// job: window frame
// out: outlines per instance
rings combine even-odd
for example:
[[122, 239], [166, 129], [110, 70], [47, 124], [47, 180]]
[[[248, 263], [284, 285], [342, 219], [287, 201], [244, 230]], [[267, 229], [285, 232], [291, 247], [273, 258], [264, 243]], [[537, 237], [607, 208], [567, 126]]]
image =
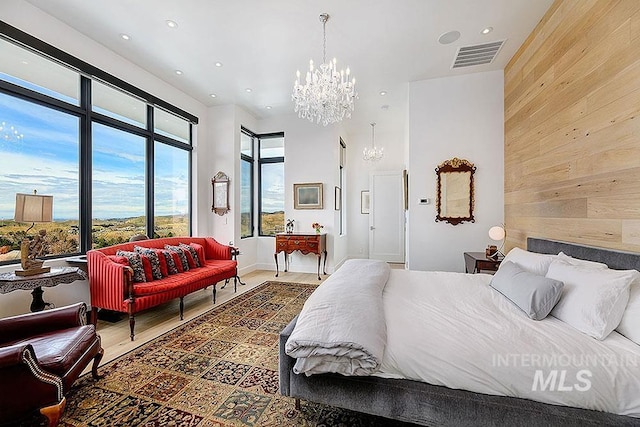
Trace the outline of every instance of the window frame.
[[[242, 235], [242, 228], [240, 231], [240, 239], [251, 238], [255, 236], [255, 220], [254, 216], [255, 212], [254, 198], [255, 192], [255, 183], [254, 181], [255, 175], [254, 171], [255, 167], [255, 152], [256, 134], [243, 126], [241, 126], [241, 133], [251, 137], [251, 156], [242, 153], [242, 149], [240, 155], [240, 173], [242, 173], [242, 162], [244, 161], [248, 163], [250, 167], [250, 207], [249, 222], [250, 234], [245, 236]], [[240, 226], [242, 227], [242, 211], [240, 210]], [[240, 197], [242, 198], [242, 192]]]
[[284, 132], [277, 132], [273, 133], [269, 133], [256, 135], [258, 147], [257, 146], [258, 166], [258, 181], [257, 185], [258, 191], [258, 210], [257, 214], [258, 230], [258, 235], [261, 237], [275, 237], [270, 234], [264, 234], [262, 228], [262, 223], [261, 219], [262, 215], [262, 164], [268, 164], [283, 163], [283, 168], [285, 157], [283, 156], [262, 158], [261, 153], [261, 142], [263, 139], [282, 138], [285, 136]]
[[[79, 73], [79, 106], [4, 80], [0, 80], [0, 92], [13, 97], [72, 115], [79, 118], [78, 138], [79, 142], [79, 221], [78, 225], [80, 237], [78, 253], [51, 255], [46, 259], [62, 258], [85, 253], [93, 246], [92, 222], [92, 124], [96, 123], [145, 138], [145, 210], [147, 235], [153, 236], [154, 230], [155, 207], [154, 194], [155, 167], [154, 145], [156, 141], [188, 152], [188, 205], [189, 236], [193, 230], [193, 197], [192, 193], [193, 151], [193, 139], [194, 125], [198, 124], [197, 117], [165, 101], [61, 50], [0, 20], [0, 38], [74, 70]], [[91, 95], [91, 83], [93, 79], [141, 100], [146, 103], [147, 122], [145, 127], [139, 127], [92, 110]], [[154, 131], [154, 111], [157, 107], [186, 121], [189, 126], [189, 141], [186, 143]], [[0, 261], [0, 265], [14, 264], [20, 260]]]

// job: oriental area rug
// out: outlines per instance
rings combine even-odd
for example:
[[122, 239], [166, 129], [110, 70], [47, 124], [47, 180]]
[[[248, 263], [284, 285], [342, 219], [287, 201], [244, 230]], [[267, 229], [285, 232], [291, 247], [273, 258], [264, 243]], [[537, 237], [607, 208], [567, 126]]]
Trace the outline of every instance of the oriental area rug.
[[373, 426], [406, 425], [385, 419], [304, 401], [299, 411], [295, 409], [294, 399], [279, 395], [278, 386], [278, 334], [300, 311], [305, 301], [317, 285], [276, 282], [271, 280], [223, 304], [171, 331], [100, 367], [99, 372], [106, 376], [96, 381], [89, 374], [81, 377], [67, 396], [67, 405], [59, 426], [175, 426], [179, 427], [248, 426]]

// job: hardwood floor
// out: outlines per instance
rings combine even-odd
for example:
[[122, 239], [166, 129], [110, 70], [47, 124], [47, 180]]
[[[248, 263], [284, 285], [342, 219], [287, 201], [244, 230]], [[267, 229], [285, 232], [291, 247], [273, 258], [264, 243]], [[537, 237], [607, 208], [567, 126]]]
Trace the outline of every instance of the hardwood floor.
[[264, 282], [273, 280], [286, 282], [307, 283], [322, 283], [328, 276], [322, 276], [322, 281], [318, 280], [316, 274], [309, 273], [280, 272], [279, 277], [274, 277], [274, 271], [257, 270], [240, 277], [246, 285], [242, 286], [238, 283], [237, 292], [233, 293], [233, 280], [223, 289], [224, 282], [218, 283], [215, 306], [212, 302], [212, 287], [192, 293], [184, 298], [184, 320], [179, 320], [179, 300], [177, 299], [135, 315], [135, 341], [131, 341], [129, 335], [128, 317], [124, 315], [121, 320], [114, 323], [103, 320], [98, 321], [97, 329], [100, 336], [105, 353], [101, 363], [103, 364], [118, 357], [172, 329], [245, 292]]

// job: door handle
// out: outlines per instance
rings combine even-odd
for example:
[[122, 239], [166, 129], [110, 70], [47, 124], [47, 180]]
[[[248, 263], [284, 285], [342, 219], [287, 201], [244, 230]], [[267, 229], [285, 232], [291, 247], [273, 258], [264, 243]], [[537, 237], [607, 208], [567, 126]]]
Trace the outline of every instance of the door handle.
[[374, 226], [370, 226], [370, 230], [374, 230], [376, 228]]

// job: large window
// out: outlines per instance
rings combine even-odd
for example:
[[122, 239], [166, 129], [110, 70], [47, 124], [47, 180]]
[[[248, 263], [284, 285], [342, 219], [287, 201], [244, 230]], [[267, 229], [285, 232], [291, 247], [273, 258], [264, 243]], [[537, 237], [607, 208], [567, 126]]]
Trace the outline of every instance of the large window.
[[253, 218], [254, 213], [253, 206], [254, 187], [253, 183], [254, 151], [254, 136], [247, 130], [243, 128], [241, 132], [241, 145], [240, 168], [241, 179], [240, 198], [241, 230], [241, 238], [253, 237], [254, 233]]
[[259, 234], [265, 236], [273, 236], [278, 232], [284, 231], [284, 203], [285, 199], [284, 182], [284, 133], [259, 135], [259, 216], [260, 220], [259, 225]]
[[[49, 256], [72, 254], [128, 240], [134, 233], [157, 236], [189, 235], [191, 231], [191, 137], [197, 118], [119, 79], [30, 36], [4, 23], [0, 39], [0, 152], [0, 263], [18, 262], [20, 242], [30, 224], [18, 224], [13, 221], [16, 193], [33, 193], [53, 196], [53, 223], [36, 224], [35, 230], [45, 229]], [[5, 35], [29, 47], [25, 48], [4, 39]]]

